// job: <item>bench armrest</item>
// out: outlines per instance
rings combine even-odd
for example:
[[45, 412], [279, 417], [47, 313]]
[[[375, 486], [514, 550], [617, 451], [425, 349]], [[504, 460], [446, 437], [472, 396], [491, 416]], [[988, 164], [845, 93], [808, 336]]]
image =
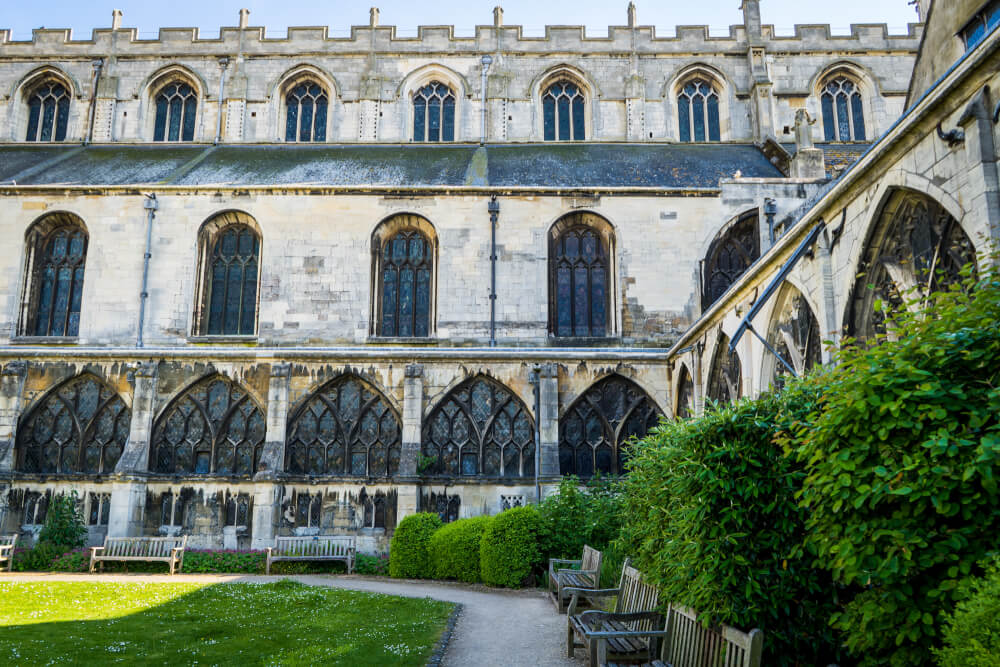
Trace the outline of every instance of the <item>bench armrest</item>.
[[582, 565], [582, 560], [556, 559], [549, 559], [550, 568], [555, 564]]
[[612, 589], [594, 589], [575, 587], [567, 587], [562, 589], [564, 593], [569, 593], [582, 594], [588, 597], [610, 597], [619, 594], [620, 589], [616, 588]]
[[273, 547], [268, 546], [267, 548], [266, 546], [266, 552], [268, 556], [270, 556], [272, 552]]
[[91, 548], [90, 546], [91, 556], [95, 555], [100, 551], [102, 551], [106, 548], [103, 546], [92, 546]]
[[185, 547], [175, 547], [171, 548], [171, 553], [182, 552], [185, 550]]
[[610, 612], [599, 610], [589, 610], [583, 612], [580, 616], [581, 620], [595, 619], [599, 622], [608, 621], [629, 622], [645, 620], [655, 620], [662, 617], [661, 613], [652, 610], [648, 611], [624, 613]]
[[555, 570], [556, 574], [568, 573], [577, 574], [596, 574], [599, 572], [596, 570], [587, 570], [567, 568], [563, 568]]

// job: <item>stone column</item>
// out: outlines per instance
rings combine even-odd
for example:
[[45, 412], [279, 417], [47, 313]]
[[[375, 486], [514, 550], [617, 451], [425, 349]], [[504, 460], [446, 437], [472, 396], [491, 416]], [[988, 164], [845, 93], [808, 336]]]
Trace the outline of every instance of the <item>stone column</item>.
[[21, 361], [12, 361], [5, 364], [0, 375], [0, 472], [9, 472], [13, 470], [15, 464], [14, 457], [14, 450], [16, 439], [16, 433], [21, 411], [21, 405], [24, 386], [27, 373], [27, 362]]
[[410, 364], [405, 368], [403, 403], [401, 449], [399, 476], [402, 483], [397, 490], [397, 523], [406, 516], [419, 511], [419, 496], [420, 492], [417, 465], [421, 450], [423, 403], [423, 366], [419, 364]]
[[274, 481], [259, 481], [254, 484], [253, 512], [251, 532], [251, 549], [259, 550], [274, 545], [274, 541], [277, 531], [282, 493], [282, 486]]
[[972, 98], [958, 121], [965, 133], [965, 150], [967, 158], [972, 207], [968, 210], [980, 218], [970, 225], [968, 221], [962, 221], [966, 228], [977, 228], [989, 235], [989, 240], [994, 244], [1000, 243], [1000, 182], [997, 177], [999, 173], [993, 127], [992, 105], [989, 99], [988, 89], [984, 88]]
[[146, 503], [146, 482], [140, 478], [132, 478], [120, 477], [112, 482], [112, 486], [108, 528], [108, 537], [130, 537], [143, 535], [145, 507]]
[[145, 473], [149, 470], [150, 447], [155, 413], [155, 401], [158, 372], [158, 362], [139, 363], [128, 375], [133, 389], [129, 438], [116, 466], [112, 479], [108, 531], [109, 537], [143, 536], [146, 495]]
[[539, 413], [536, 417], [539, 421], [539, 476], [542, 478], [559, 476], [559, 426], [558, 365], [549, 363], [542, 366], [539, 375]]
[[255, 480], [272, 479], [280, 472], [284, 470], [285, 448], [290, 387], [291, 364], [286, 363], [271, 364], [271, 370], [268, 394], [265, 443], [258, 469], [255, 474]]

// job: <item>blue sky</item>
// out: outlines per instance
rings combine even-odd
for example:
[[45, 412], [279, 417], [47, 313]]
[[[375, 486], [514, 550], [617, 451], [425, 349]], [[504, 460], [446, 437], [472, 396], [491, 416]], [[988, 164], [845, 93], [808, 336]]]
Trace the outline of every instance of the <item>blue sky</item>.
[[[199, 27], [206, 38], [218, 34], [219, 25], [236, 26], [239, 7], [251, 9], [251, 25], [267, 27], [269, 36], [282, 36], [288, 26], [328, 25], [333, 36], [347, 33], [351, 25], [368, 24], [368, 6], [380, 6], [382, 25], [396, 25], [400, 35], [414, 34], [418, 25], [455, 24], [458, 34], [472, 34], [475, 25], [492, 23], [492, 8], [498, 0], [373, 0], [366, 2], [339, 0], [41, 0], [28, 1], [1, 0], [0, 27], [12, 29], [14, 39], [29, 39], [33, 27], [73, 28], [75, 38], [87, 38], [94, 27], [109, 27], [113, 8], [123, 9], [125, 27], [137, 27], [142, 37], [155, 37], [158, 27]], [[903, 32], [907, 23], [916, 21], [916, 13], [906, 0], [761, 0], [763, 22], [775, 25], [779, 32], [790, 33], [795, 24], [830, 23], [837, 32], [847, 32], [851, 23], [888, 23], [894, 32]], [[546, 24], [584, 24], [592, 36], [605, 34], [607, 24], [624, 25], [627, 0], [508, 0], [503, 3], [506, 24], [522, 24], [528, 34], [539, 34]], [[679, 0], [637, 0], [640, 24], [655, 24], [659, 35], [673, 34], [674, 25], [709, 25], [714, 34], [727, 34], [729, 25], [741, 23], [740, 0], [713, 0], [698, 2]]]

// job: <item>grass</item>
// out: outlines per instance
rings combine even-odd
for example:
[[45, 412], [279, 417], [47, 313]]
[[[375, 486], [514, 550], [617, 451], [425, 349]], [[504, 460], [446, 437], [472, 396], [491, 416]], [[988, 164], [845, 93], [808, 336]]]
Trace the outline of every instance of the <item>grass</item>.
[[454, 607], [450, 603], [309, 586], [288, 580], [266, 584], [240, 583], [208, 585], [192, 583], [0, 582], [0, 664], [112, 664], [117, 663], [176, 664], [305, 665], [320, 664], [367, 665], [425, 665]]

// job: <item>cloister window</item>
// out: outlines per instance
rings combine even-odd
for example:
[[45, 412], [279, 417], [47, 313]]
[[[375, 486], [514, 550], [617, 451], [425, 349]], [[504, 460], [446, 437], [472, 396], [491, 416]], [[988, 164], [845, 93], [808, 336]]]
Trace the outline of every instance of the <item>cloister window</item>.
[[679, 137], [681, 142], [702, 142], [709, 141], [716, 142], [721, 140], [719, 105], [719, 95], [712, 83], [705, 79], [698, 78], [687, 81], [680, 90], [677, 97], [679, 126]]
[[694, 384], [691, 375], [686, 366], [681, 366], [681, 378], [678, 382], [676, 416], [679, 419], [687, 419], [694, 416], [695, 412], [694, 397]]
[[245, 527], [250, 525], [252, 502], [249, 494], [239, 494], [229, 495], [228, 492], [225, 505], [224, 526], [230, 526]]
[[154, 141], [194, 141], [197, 107], [197, 94], [192, 86], [182, 81], [172, 81], [161, 88], [155, 97]]
[[821, 96], [821, 103], [825, 140], [839, 142], [866, 141], [866, 136], [863, 102], [857, 83], [845, 76], [837, 76], [824, 84]]
[[[779, 305], [774, 320], [770, 343], [779, 356], [792, 366], [797, 376], [801, 377], [814, 367], [821, 364], [821, 342], [818, 322], [804, 296], [796, 288], [786, 284], [784, 297], [778, 301]], [[789, 370], [782, 362], [776, 359], [771, 359], [775, 387], [782, 387]]]
[[367, 496], [363, 497], [363, 528], [380, 528], [384, 529], [386, 526], [386, 498], [380, 494], [373, 497]]
[[316, 493], [310, 494], [300, 493], [296, 495], [294, 521], [295, 528], [319, 529], [322, 515], [322, 506], [323, 496], [321, 492]]
[[107, 526], [109, 522], [111, 493], [88, 493], [88, 505], [86, 513], [88, 526]]
[[561, 80], [548, 87], [542, 97], [544, 141], [581, 141], [586, 139], [585, 122], [585, 97], [579, 85], [571, 81]]
[[560, 471], [563, 475], [576, 475], [582, 478], [590, 477], [596, 473], [619, 475], [624, 473], [624, 463], [627, 458], [627, 444], [632, 437], [641, 438], [657, 424], [662, 414], [650, 397], [635, 383], [621, 376], [612, 375], [596, 383], [575, 400], [559, 421], [559, 449]]
[[461, 498], [458, 494], [448, 495], [445, 493], [437, 494], [431, 491], [429, 498], [424, 497], [421, 506], [424, 511], [437, 513], [443, 523], [449, 523], [458, 520], [460, 514], [461, 504]]
[[707, 309], [728, 290], [731, 285], [760, 257], [760, 238], [757, 212], [755, 211], [743, 215], [723, 230], [710, 247], [702, 266], [702, 282], [703, 286], [702, 305], [703, 309]]
[[39, 493], [41, 492], [28, 492], [24, 494], [22, 517], [21, 522], [22, 525], [43, 525], [46, 517], [51, 492]]
[[[590, 214], [574, 215], [565, 218], [554, 226], [550, 239], [550, 331], [558, 337], [603, 337], [609, 335], [609, 320], [611, 307], [609, 232], [600, 228], [607, 224]], [[593, 222], [604, 223], [599, 226]]]
[[113, 472], [129, 435], [130, 411], [115, 390], [93, 375], [83, 374], [65, 383], [45, 396], [23, 419], [17, 431], [17, 470], [30, 473], [71, 473], [108, 474]]
[[722, 333], [717, 344], [710, 369], [707, 390], [707, 398], [721, 404], [730, 403], [742, 397], [742, 370], [738, 353], [729, 351], [730, 338]]
[[70, 95], [65, 86], [57, 81], [48, 81], [35, 88], [28, 98], [28, 120], [26, 142], [36, 142], [65, 141], [67, 132], [70, 101]]
[[154, 427], [150, 458], [150, 468], [156, 473], [179, 474], [252, 475], [257, 471], [265, 437], [265, 420], [263, 412], [241, 386], [221, 376], [211, 376], [196, 383], [174, 400], [158, 419]]
[[181, 493], [171, 492], [162, 494], [160, 508], [160, 526], [174, 526], [179, 527], [184, 525], [184, 520], [187, 500]]
[[442, 83], [434, 81], [414, 92], [413, 97], [414, 123], [413, 136], [414, 142], [429, 142], [454, 141], [455, 135], [455, 97], [451, 89]]
[[344, 376], [327, 384], [304, 403], [289, 422], [286, 452], [286, 471], [293, 474], [321, 475], [348, 475], [378, 477], [392, 476], [398, 473], [401, 446], [401, 426], [400, 419], [382, 394], [370, 384], [354, 376]]
[[231, 212], [218, 217], [203, 229], [201, 242], [203, 255], [202, 264], [203, 285], [201, 290], [200, 321], [199, 334], [204, 335], [232, 335], [251, 336], [256, 332], [260, 249], [260, 236], [245, 214]]
[[514, 478], [534, 475], [534, 429], [533, 422], [524, 404], [513, 392], [498, 382], [484, 376], [478, 376], [464, 382], [453, 390], [435, 407], [424, 428], [422, 450], [424, 455], [434, 459], [426, 475], [507, 477]]
[[88, 243], [88, 235], [81, 221], [73, 215], [59, 213], [47, 216], [32, 226], [27, 235], [26, 287], [22, 306], [21, 331], [23, 335], [62, 337], [76, 337], [79, 333], [83, 286]]
[[382, 243], [379, 270], [378, 335], [386, 337], [427, 337], [430, 332], [432, 283], [433, 275], [433, 248], [427, 236], [419, 230], [410, 228], [398, 231]]
[[320, 85], [311, 81], [304, 81], [294, 86], [288, 93], [286, 97], [286, 129], [285, 140], [289, 142], [326, 142], [326, 134], [328, 107], [328, 98], [326, 93]]

